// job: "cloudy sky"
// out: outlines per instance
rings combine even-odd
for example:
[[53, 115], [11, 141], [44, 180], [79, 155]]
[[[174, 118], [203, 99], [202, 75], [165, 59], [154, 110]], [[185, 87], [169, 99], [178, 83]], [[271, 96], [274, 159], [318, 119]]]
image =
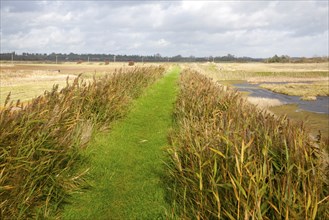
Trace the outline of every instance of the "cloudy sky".
[[33, 1], [1, 0], [1, 52], [7, 52], [70, 53], [91, 53], [151, 55], [159, 53], [163, 56], [173, 56], [179, 54], [185, 56], [222, 56], [230, 53], [236, 56], [269, 57], [275, 54], [294, 56], [328, 56], [328, 0], [308, 1], [260, 1], [181, 1], [177, 0], [167, 1], [76, 1], [71, 0], [63, 1]]

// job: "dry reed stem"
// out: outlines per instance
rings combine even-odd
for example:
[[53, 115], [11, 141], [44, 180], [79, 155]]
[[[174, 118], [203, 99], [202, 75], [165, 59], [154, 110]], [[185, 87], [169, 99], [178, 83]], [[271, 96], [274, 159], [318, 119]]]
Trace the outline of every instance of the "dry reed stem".
[[110, 123], [124, 115], [131, 100], [137, 97], [143, 89], [160, 77], [165, 69], [161, 67], [152, 67], [148, 68], [135, 68], [127, 70], [119, 70], [109, 75], [86, 82], [79, 76], [71, 83], [67, 82], [67, 86], [60, 90], [58, 85], [54, 85], [52, 91], [45, 91], [44, 94], [34, 99], [24, 106], [19, 100], [15, 103], [10, 100], [10, 93], [5, 101], [5, 106], [0, 111], [0, 195], [1, 199], [0, 208], [0, 219], [6, 219], [47, 218], [53, 215], [57, 208], [63, 201], [68, 193], [84, 184], [83, 176], [88, 171], [75, 171], [75, 165], [82, 162], [81, 152], [88, 142], [93, 132], [98, 129], [108, 127]]
[[329, 193], [328, 182], [328, 146], [319, 139], [317, 144], [311, 139], [305, 129], [303, 124], [294, 124], [285, 117], [275, 117], [249, 104], [235, 91], [223, 87], [195, 71], [185, 70], [181, 77], [180, 94], [177, 100], [174, 115], [176, 127], [170, 135], [172, 146], [168, 151], [172, 159], [168, 165], [173, 183], [172, 191], [177, 207], [177, 212], [184, 218], [214, 219], [220, 217], [224, 219], [324, 219], [328, 218], [329, 203], [326, 199]]

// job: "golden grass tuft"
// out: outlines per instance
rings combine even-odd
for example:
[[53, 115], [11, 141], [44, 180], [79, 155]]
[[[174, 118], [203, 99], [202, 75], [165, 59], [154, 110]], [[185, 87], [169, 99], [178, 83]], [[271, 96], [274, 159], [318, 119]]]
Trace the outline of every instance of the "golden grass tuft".
[[[270, 90], [274, 92], [290, 95], [297, 96], [301, 96], [306, 98], [306, 99], [303, 100], [311, 100], [315, 99], [311, 97], [322, 96], [329, 96], [329, 83], [328, 78], [327, 80], [318, 82], [308, 83], [297, 83], [277, 84], [261, 84], [260, 87]], [[310, 97], [310, 99], [307, 99], [306, 97]]]

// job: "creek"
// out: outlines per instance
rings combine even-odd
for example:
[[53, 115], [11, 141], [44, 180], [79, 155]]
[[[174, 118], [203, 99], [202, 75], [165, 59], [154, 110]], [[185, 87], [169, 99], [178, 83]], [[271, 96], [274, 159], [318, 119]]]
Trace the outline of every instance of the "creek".
[[300, 110], [308, 111], [323, 114], [329, 114], [329, 97], [327, 96], [317, 96], [317, 100], [311, 101], [307, 101], [301, 100], [301, 96], [292, 96], [273, 92], [269, 90], [262, 88], [259, 85], [261, 84], [253, 84], [245, 82], [245, 83], [234, 84], [233, 86], [236, 87], [239, 91], [244, 92], [248, 92], [250, 97], [255, 97], [266, 98], [277, 99], [283, 103], [284, 104], [297, 104]]

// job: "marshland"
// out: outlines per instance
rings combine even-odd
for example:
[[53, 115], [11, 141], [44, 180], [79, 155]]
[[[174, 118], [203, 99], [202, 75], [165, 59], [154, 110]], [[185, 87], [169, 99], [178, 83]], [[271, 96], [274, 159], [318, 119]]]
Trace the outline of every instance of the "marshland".
[[168, 1], [132, 0], [73, 1], [53, 0], [0, 0], [0, 220], [51, 219], [79, 220], [136, 219], [222, 220], [251, 219], [259, 220], [282, 219], [329, 220], [329, 20], [329, 1], [318, 0], [296, 1], [260, 1], [250, 0], [212, 1], [172, 0]]
[[95, 63], [82, 65], [74, 63], [55, 64], [17, 63], [13, 65], [1, 62], [1, 108], [0, 112], [1, 166], [1, 218], [7, 219], [46, 218], [63, 218], [67, 219], [88, 218], [151, 218], [157, 217], [173, 219], [231, 219], [246, 218], [271, 219], [290, 218], [325, 219], [329, 209], [329, 194], [328, 113], [318, 113], [300, 109], [299, 104], [286, 104], [277, 100], [251, 96], [250, 92], [240, 91], [235, 85], [239, 83], [308, 83], [310, 89], [318, 90], [318, 81], [322, 85], [328, 82], [327, 63], [311, 64], [218, 63], [138, 64], [131, 67], [124, 63], [111, 63], [106, 66]]

